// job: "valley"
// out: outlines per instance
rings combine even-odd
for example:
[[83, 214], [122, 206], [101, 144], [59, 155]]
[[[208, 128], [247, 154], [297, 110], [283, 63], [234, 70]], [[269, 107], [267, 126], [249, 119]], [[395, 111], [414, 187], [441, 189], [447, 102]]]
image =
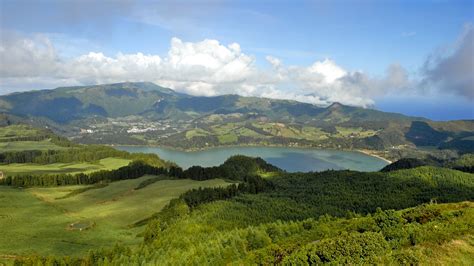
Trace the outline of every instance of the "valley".
[[[0, 264], [11, 265], [117, 265], [162, 264], [170, 265], [193, 264], [268, 264], [284, 265], [303, 264], [308, 261], [337, 264], [394, 264], [473, 263], [474, 162], [472, 141], [474, 122], [469, 120], [440, 122], [336, 104], [324, 108], [296, 102], [234, 96], [194, 97], [176, 93], [150, 83], [121, 83], [88, 87], [63, 88], [3, 96], [3, 113], [0, 118], [0, 226], [4, 237], [0, 239]], [[59, 107], [55, 113], [47, 110], [52, 100]], [[15, 102], [36, 108], [15, 107]]]

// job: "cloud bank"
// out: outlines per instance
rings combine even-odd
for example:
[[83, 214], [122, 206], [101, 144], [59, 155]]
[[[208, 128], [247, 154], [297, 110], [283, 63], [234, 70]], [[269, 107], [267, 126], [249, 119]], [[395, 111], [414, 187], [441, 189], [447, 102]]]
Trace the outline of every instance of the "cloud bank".
[[[4, 94], [15, 91], [28, 89], [51, 88], [60, 86], [107, 83], [129, 81], [151, 81], [187, 94], [209, 96], [225, 94], [233, 94], [295, 100], [322, 105], [338, 102], [350, 105], [367, 107], [374, 105], [374, 99], [390, 94], [411, 93], [419, 84], [411, 79], [407, 71], [398, 64], [389, 65], [383, 77], [373, 77], [360, 71], [349, 71], [330, 59], [316, 61], [308, 66], [287, 66], [280, 59], [270, 55], [266, 57], [268, 67], [257, 67], [256, 58], [243, 52], [239, 44], [235, 43], [224, 45], [217, 41], [208, 39], [198, 42], [186, 42], [176, 38], [171, 38], [169, 51], [164, 55], [143, 54], [143, 53], [107, 55], [100, 52], [92, 52], [71, 58], [62, 58], [49, 38], [45, 35], [23, 36], [10, 32], [2, 33], [0, 48], [0, 93]], [[473, 96], [472, 59], [473, 31], [471, 26], [466, 31], [451, 54], [443, 56], [431, 56], [425, 65], [423, 83], [427, 87], [433, 87], [462, 95], [472, 100]]]
[[423, 83], [426, 87], [434, 88], [442, 92], [452, 92], [468, 98], [472, 101], [474, 98], [474, 26], [471, 24], [466, 25], [462, 34], [458, 41], [451, 48], [445, 51], [430, 55], [424, 65], [423, 72], [424, 76]]

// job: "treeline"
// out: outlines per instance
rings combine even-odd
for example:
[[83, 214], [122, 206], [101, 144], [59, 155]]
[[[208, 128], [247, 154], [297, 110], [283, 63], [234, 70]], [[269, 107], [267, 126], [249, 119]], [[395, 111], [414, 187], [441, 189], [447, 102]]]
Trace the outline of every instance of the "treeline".
[[404, 169], [409, 169], [427, 165], [428, 164], [424, 161], [420, 159], [414, 158], [403, 158], [386, 166], [379, 171], [383, 172], [387, 172]]
[[[87, 173], [71, 174], [46, 174], [8, 175], [4, 178], [0, 180], [0, 185], [4, 185], [21, 187], [40, 186], [52, 186], [75, 185], [94, 184], [102, 182], [111, 182], [128, 179], [134, 179], [146, 175], [167, 175], [173, 177], [184, 179], [205, 180], [219, 178], [242, 181], [253, 180], [251, 176], [260, 172], [275, 171], [279, 169], [267, 163], [262, 158], [253, 158], [242, 156], [232, 156], [224, 163], [217, 167], [210, 167], [206, 168], [200, 167], [192, 167], [183, 171], [183, 169], [177, 166], [163, 163], [156, 154], [127, 154], [125, 157], [136, 159], [128, 165], [114, 170], [103, 170], [86, 174]], [[252, 181], [255, 187], [260, 186], [259, 181]]]
[[176, 171], [171, 168], [169, 169], [161, 167], [155, 167], [140, 161], [132, 161], [129, 165], [113, 170], [103, 170], [87, 174], [83, 173], [75, 174], [59, 174], [33, 175], [23, 175], [7, 176], [0, 180], [0, 185], [14, 186], [19, 187], [44, 186], [53, 186], [76, 185], [96, 184], [102, 182], [111, 182], [128, 179], [133, 179], [141, 177], [145, 175], [158, 175], [163, 174], [167, 175]]
[[24, 151], [14, 151], [4, 152], [0, 153], [0, 163], [8, 164], [13, 163], [32, 163], [36, 160], [35, 159], [42, 155], [45, 152], [38, 150], [28, 150]]
[[127, 152], [117, 150], [110, 147], [90, 145], [92, 146], [85, 146], [61, 150], [45, 150], [47, 151], [35, 150], [13, 151], [0, 153], [0, 163], [28, 163], [47, 164], [58, 163], [81, 162], [91, 162], [110, 157], [117, 157], [124, 158], [128, 156]]
[[[307, 208], [300, 211], [302, 216], [312, 213], [316, 216], [328, 213], [332, 215], [343, 216], [349, 211], [360, 213], [371, 213], [378, 207], [385, 209], [398, 209], [413, 206], [434, 200], [438, 202], [455, 202], [467, 200], [474, 200], [474, 179], [472, 174], [455, 171], [450, 169], [427, 166], [417, 168], [394, 171], [387, 173], [374, 172], [368, 173], [349, 171], [328, 171], [317, 173], [289, 174], [272, 179], [276, 187], [275, 191], [268, 194], [265, 198], [259, 197], [254, 203], [249, 204], [249, 208], [265, 208], [269, 206], [264, 202], [276, 199], [288, 201], [287, 207], [292, 206], [296, 208], [303, 206]], [[282, 214], [287, 212], [282, 209], [271, 214], [280, 219], [287, 220]], [[291, 217], [299, 213], [294, 210], [287, 208], [293, 211], [287, 213]]]
[[129, 153], [124, 151], [120, 151], [110, 147], [98, 145], [88, 145], [86, 146], [79, 146], [67, 149], [57, 150], [35, 150], [13, 151], [4, 152], [0, 153], [0, 163], [8, 164], [13, 163], [28, 163], [45, 164], [60, 163], [83, 162], [94, 162], [106, 158], [112, 157], [136, 160], [140, 160], [154, 166], [161, 167], [165, 167], [173, 163], [165, 162], [155, 154], [133, 153]]
[[457, 158], [451, 159], [453, 158], [445, 159], [437, 158], [433, 156], [428, 156], [422, 159], [414, 158], [403, 158], [399, 160], [384, 167], [380, 172], [389, 172], [404, 169], [409, 169], [418, 167], [423, 166], [432, 166], [449, 168], [469, 173], [474, 173], [474, 154], [465, 154]]
[[7, 136], [7, 138], [0, 138], [0, 142], [8, 142], [27, 141], [41, 141], [50, 138], [50, 136], [46, 134], [38, 134], [40, 135], [28, 136]]
[[183, 172], [180, 177], [197, 180], [204, 180], [218, 178], [225, 178], [233, 180], [243, 180], [246, 176], [266, 172], [274, 172], [282, 170], [268, 163], [261, 158], [255, 158], [239, 155], [235, 155], [226, 160], [224, 163], [219, 166], [213, 167], [192, 166]]
[[[36, 129], [37, 133], [33, 135], [27, 136], [29, 135], [22, 135], [24, 136], [18, 135], [8, 135], [4, 138], [0, 138], [0, 142], [7, 142], [30, 141], [39, 141], [48, 140], [48, 139], [53, 143], [61, 147], [74, 147], [78, 145], [68, 140], [67, 138], [59, 136], [55, 134], [50, 130], [46, 129]], [[20, 135], [22, 129], [18, 128]], [[29, 128], [28, 125], [27, 128]]]
[[210, 202], [218, 200], [223, 200], [232, 198], [240, 194], [244, 193], [257, 194], [257, 193], [272, 189], [274, 188], [273, 184], [269, 181], [264, 179], [259, 176], [244, 176], [242, 179], [243, 182], [238, 184], [232, 184], [226, 187], [204, 188], [193, 189], [188, 191], [180, 196], [180, 199], [184, 200], [189, 207], [193, 208], [201, 204]]

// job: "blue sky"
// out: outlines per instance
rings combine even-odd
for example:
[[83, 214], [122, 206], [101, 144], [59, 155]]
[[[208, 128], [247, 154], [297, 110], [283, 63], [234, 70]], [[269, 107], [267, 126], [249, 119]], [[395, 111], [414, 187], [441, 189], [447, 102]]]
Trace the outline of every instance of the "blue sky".
[[2, 47], [0, 54], [0, 92], [7, 93], [20, 90], [50, 88], [61, 85], [71, 85], [134, 80], [147, 80], [162, 84], [184, 92], [199, 95], [215, 95], [228, 93], [292, 99], [321, 104], [337, 101], [347, 104], [369, 107], [438, 119], [474, 118], [472, 73], [474, 1], [217, 1], [108, 1], [98, 4], [94, 1], [24, 1], [0, 0], [0, 24]]

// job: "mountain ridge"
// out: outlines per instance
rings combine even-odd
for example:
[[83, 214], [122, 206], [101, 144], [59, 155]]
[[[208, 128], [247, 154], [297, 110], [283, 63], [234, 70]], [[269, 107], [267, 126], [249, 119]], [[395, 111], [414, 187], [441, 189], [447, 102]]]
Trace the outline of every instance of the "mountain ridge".
[[181, 149], [199, 149], [217, 146], [236, 145], [275, 145], [343, 149], [365, 149], [390, 152], [396, 159], [402, 151], [418, 149], [419, 147], [430, 146], [441, 149], [469, 152], [474, 149], [474, 120], [439, 122], [420, 117], [414, 117], [396, 113], [383, 112], [378, 110], [344, 105], [336, 102], [326, 107], [289, 100], [239, 96], [230, 94], [209, 97], [188, 95], [148, 82], [124, 82], [109, 84], [67, 87], [61, 87], [51, 90], [31, 91], [0, 96], [0, 113], [21, 117], [29, 123], [35, 123], [52, 128], [58, 133], [83, 143], [158, 145], [174, 147]]
[[[137, 95], [128, 94], [124, 91], [118, 91], [119, 89], [126, 90], [131, 90], [130, 92], [141, 90], [145, 92], [152, 92], [166, 94], [170, 96], [176, 96], [190, 99], [201, 99], [205, 98], [210, 99], [239, 98], [243, 98], [251, 101], [257, 99], [263, 101], [269, 101], [274, 103], [300, 104], [322, 109], [329, 109], [344, 108], [372, 110], [389, 114], [395, 114], [418, 119], [424, 119], [420, 117], [414, 117], [396, 113], [385, 112], [375, 109], [344, 105], [338, 102], [335, 102], [328, 106], [324, 106], [287, 99], [276, 99], [261, 97], [248, 97], [235, 94], [228, 94], [213, 96], [195, 96], [177, 92], [171, 89], [157, 85], [151, 82], [121, 82], [119, 83], [77, 86], [59, 87], [53, 89], [35, 90], [20, 92], [15, 92], [4, 95], [0, 95], [0, 100], [9, 102], [9, 99], [27, 95], [42, 96], [56, 94], [63, 97], [75, 95], [75, 96], [82, 92], [85, 93], [91, 93], [95, 90], [103, 89], [105, 92], [109, 92], [108, 96], [113, 96], [117, 97], [124, 96], [128, 96], [136, 98]], [[4, 106], [0, 105], [1, 111], [6, 112], [10, 111]], [[88, 98], [81, 97], [83, 101]]]

